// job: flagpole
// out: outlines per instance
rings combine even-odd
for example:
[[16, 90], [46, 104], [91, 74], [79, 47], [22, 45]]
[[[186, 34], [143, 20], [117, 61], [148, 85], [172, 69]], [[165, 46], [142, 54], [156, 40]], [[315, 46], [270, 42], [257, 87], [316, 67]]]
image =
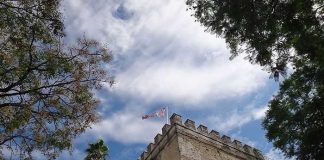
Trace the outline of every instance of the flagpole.
[[169, 124], [168, 121], [169, 117], [168, 112], [168, 105], [166, 108], [166, 123]]

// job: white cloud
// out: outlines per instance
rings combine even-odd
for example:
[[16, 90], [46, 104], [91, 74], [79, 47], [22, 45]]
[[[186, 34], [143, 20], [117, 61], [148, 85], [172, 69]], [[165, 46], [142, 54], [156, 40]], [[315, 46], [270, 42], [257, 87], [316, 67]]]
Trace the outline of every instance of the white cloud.
[[[110, 92], [120, 97], [126, 97], [143, 103], [142, 110], [147, 111], [156, 101], [170, 103], [176, 107], [180, 104], [185, 106], [204, 107], [201, 103], [213, 102], [224, 99], [231, 99], [244, 96], [257, 91], [266, 85], [267, 75], [260, 67], [253, 65], [239, 57], [232, 61], [228, 61], [229, 52], [223, 39], [218, 38], [214, 35], [204, 32], [204, 28], [190, 16], [190, 12], [186, 11], [185, 0], [121, 0], [99, 0], [95, 3], [84, 0], [65, 0], [64, 5], [65, 15], [68, 23], [66, 26], [68, 35], [75, 37], [85, 34], [89, 37], [97, 39], [103, 42], [107, 42], [115, 54], [116, 84]], [[139, 112], [130, 111], [131, 106], [127, 105], [111, 116], [105, 118], [90, 131], [94, 135], [105, 137], [124, 143], [137, 143], [150, 142], [162, 127], [162, 123], [151, 121], [141, 121]], [[244, 110], [243, 114], [236, 112], [230, 117], [211, 117], [209, 122], [217, 122], [223, 130], [239, 127], [253, 120], [260, 119], [264, 114], [265, 108], [249, 108], [252, 110]], [[126, 14], [131, 14], [131, 18], [127, 20], [118, 19], [115, 15], [116, 10], [120, 5], [124, 7]], [[227, 119], [226, 123], [222, 122]]]
[[178, 59], [171, 61], [164, 62], [146, 63], [139, 62], [126, 71], [117, 76], [117, 83], [116, 91], [123, 95], [129, 95], [138, 97], [150, 101], [163, 100], [183, 103], [184, 102], [191, 104], [197, 104], [204, 101], [213, 101], [221, 99], [227, 99], [245, 95], [252, 92], [265, 85], [265, 75], [259, 72], [257, 68], [240, 59], [235, 60], [233, 63], [226, 63], [227, 59], [224, 57], [218, 57], [217, 61], [213, 61], [213, 63], [207, 63], [201, 66], [195, 66], [190, 63], [182, 62]]
[[91, 130], [87, 133], [97, 137], [107, 137], [111, 140], [119, 141], [126, 144], [137, 143], [145, 143], [152, 142], [156, 134], [160, 132], [164, 121], [163, 119], [157, 119], [161, 121], [155, 121], [151, 119], [143, 120], [141, 118], [142, 114], [135, 111], [125, 110], [118, 112], [107, 118], [103, 120], [97, 124], [93, 126]]
[[253, 116], [253, 119], [261, 119], [265, 117], [265, 114], [268, 109], [267, 105], [266, 107], [256, 108], [251, 112]]
[[[135, 106], [127, 106], [123, 109], [105, 118], [98, 123], [93, 126], [92, 125], [92, 129], [88, 130], [84, 137], [91, 135], [100, 138], [104, 137], [110, 140], [114, 140], [125, 144], [142, 143], [147, 143], [152, 142], [156, 134], [161, 133], [162, 128], [165, 123], [165, 119], [154, 118], [152, 119], [142, 120], [141, 117], [143, 114], [148, 112], [145, 106]], [[223, 114], [225, 115], [212, 116], [207, 118], [207, 121], [205, 120], [210, 128], [215, 128], [225, 133], [231, 130], [242, 126], [252, 121], [260, 119], [264, 117], [267, 107], [257, 107], [249, 106], [244, 109], [245, 110], [240, 112], [236, 110], [230, 116]], [[245, 140], [244, 142], [252, 146], [256, 143], [246, 138], [239, 137], [239, 135], [233, 135], [231, 136], [236, 137], [241, 140]]]
[[268, 158], [268, 160], [293, 160], [296, 158], [286, 158], [281, 151], [280, 151], [276, 149], [273, 148], [269, 150], [270, 151], [265, 154], [266, 158]]
[[[150, 102], [161, 100], [176, 103], [185, 103], [193, 105], [203, 102], [246, 95], [264, 86], [267, 78], [266, 72], [261, 71], [260, 67], [254, 66], [248, 62], [239, 57], [233, 61], [228, 60], [229, 52], [224, 41], [211, 34], [204, 32], [204, 28], [198, 24], [186, 9], [185, 1], [165, 0], [142, 0], [134, 1], [130, 0], [118, 1], [99, 1], [95, 3], [89, 3], [85, 1], [80, 2], [75, 0], [65, 1], [67, 19], [73, 21], [67, 27], [68, 33], [75, 33], [80, 35], [84, 32], [89, 36], [104, 41], [109, 42], [117, 55], [116, 60], [118, 70], [116, 74], [117, 85], [115, 86], [114, 93], [125, 96], [130, 96]], [[128, 20], [117, 19], [114, 14], [120, 5], [124, 6], [126, 14], [134, 15]]]
[[240, 127], [252, 121], [262, 119], [265, 115], [266, 110], [267, 112], [268, 107], [260, 107], [248, 106], [243, 108], [245, 109], [242, 111], [235, 110], [231, 113], [227, 114], [214, 116], [210, 116], [208, 119], [209, 124], [216, 126], [215, 128], [216, 128], [224, 132], [228, 132], [229, 131]]

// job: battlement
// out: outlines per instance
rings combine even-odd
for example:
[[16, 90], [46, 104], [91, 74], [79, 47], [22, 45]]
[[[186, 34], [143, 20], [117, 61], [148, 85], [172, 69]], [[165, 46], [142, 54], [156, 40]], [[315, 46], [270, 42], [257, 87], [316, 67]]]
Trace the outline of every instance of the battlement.
[[[212, 130], [209, 133], [207, 127], [203, 125], [195, 126], [195, 121], [188, 119], [182, 124], [182, 117], [179, 115], [174, 113], [170, 118], [170, 124], [165, 124], [162, 129], [162, 134], [157, 134], [154, 139], [154, 143], [150, 143], [147, 147], [146, 152], [145, 150], [137, 160], [148, 160], [155, 159], [162, 150], [164, 150], [172, 140], [178, 137], [177, 141], [178, 145], [181, 143], [186, 144], [188, 140], [193, 139], [202, 143], [206, 146], [214, 148], [234, 157], [237, 157], [237, 159], [243, 159], [264, 160], [262, 153], [257, 149], [252, 147], [237, 140], [232, 140], [232, 138], [226, 135], [220, 135], [218, 131]], [[186, 150], [185, 146], [178, 146], [179, 150]], [[184, 138], [179, 138], [179, 136], [187, 138], [185, 140], [181, 140]], [[170, 159], [169, 157], [164, 159]], [[171, 159], [177, 159], [176, 157]], [[178, 159], [180, 160], [180, 156]]]

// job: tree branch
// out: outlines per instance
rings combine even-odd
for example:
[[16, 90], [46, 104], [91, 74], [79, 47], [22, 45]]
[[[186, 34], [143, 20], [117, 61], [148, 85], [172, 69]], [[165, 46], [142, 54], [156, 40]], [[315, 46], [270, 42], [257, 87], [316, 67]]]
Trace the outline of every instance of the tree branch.
[[33, 28], [32, 31], [32, 37], [29, 47], [29, 65], [27, 71], [22, 75], [24, 76], [20, 77], [18, 81], [13, 83], [5, 88], [4, 89], [0, 89], [0, 92], [7, 92], [12, 88], [16, 86], [21, 84], [27, 77], [29, 73], [34, 69], [32, 68], [31, 67], [33, 62], [32, 53], [32, 47], [35, 40], [35, 32]]
[[[44, 61], [46, 62], [43, 62], [36, 66], [31, 68], [28, 68], [26, 72], [25, 71], [24, 75], [19, 78], [19, 80], [11, 84], [5, 88], [1, 88], [0, 91], [1, 92], [7, 92], [11, 90], [12, 88], [21, 84], [22, 84], [23, 80], [25, 80], [27, 77], [31, 72], [31, 71], [36, 70], [43, 65], [47, 63], [48, 63], [48, 61]], [[0, 96], [1, 98], [1, 94]]]
[[0, 108], [6, 107], [9, 106], [18, 106], [16, 107], [21, 106], [22, 106], [22, 103], [2, 103], [1, 105], [0, 103]]
[[[0, 97], [3, 97], [12, 96], [26, 94], [30, 92], [35, 91], [42, 89], [54, 87], [65, 86], [63, 85], [71, 84], [75, 82], [79, 82], [76, 80], [71, 81], [62, 83], [55, 84], [44, 86], [38, 88], [32, 89], [25, 91], [13, 93], [5, 94], [0, 94]], [[85, 79], [87, 80], [79, 81], [80, 83], [92, 81], [96, 81], [99, 79]]]

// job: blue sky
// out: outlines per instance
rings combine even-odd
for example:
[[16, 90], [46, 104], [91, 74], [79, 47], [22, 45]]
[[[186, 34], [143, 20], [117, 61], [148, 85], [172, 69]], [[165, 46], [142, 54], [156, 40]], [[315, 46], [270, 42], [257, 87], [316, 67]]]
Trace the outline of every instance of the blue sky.
[[161, 132], [165, 119], [155, 119], [141, 120], [143, 114], [155, 112], [163, 106], [168, 106], [171, 113], [175, 112], [183, 116], [183, 120], [188, 118], [215, 130], [258, 148], [268, 157], [277, 160], [284, 159], [279, 151], [273, 149], [272, 144], [267, 142], [264, 131], [261, 126], [261, 122], [267, 107], [267, 103], [278, 89], [278, 84], [269, 78], [269, 74], [260, 67], [244, 60], [244, 56], [240, 56], [231, 61], [229, 59], [230, 54], [224, 40], [204, 31], [204, 27], [197, 23], [186, 8], [185, 0], [99, 0], [95, 1], [77, 0], [66, 0], [62, 2], [67, 35], [69, 40], [85, 35], [101, 42], [109, 48], [114, 55], [114, 62], [107, 66], [107, 70], [115, 76], [116, 83], [112, 88], [107, 85], [101, 90], [96, 92], [96, 96], [101, 102], [98, 111], [101, 116], [101, 121], [76, 139], [74, 145], [75, 149], [70, 153], [65, 151], [59, 159], [82, 159], [85, 155], [84, 151], [89, 143], [93, 142], [100, 138], [104, 139], [110, 149], [109, 160], [132, 160], [137, 158], [150, 142], [152, 142], [155, 135]]

